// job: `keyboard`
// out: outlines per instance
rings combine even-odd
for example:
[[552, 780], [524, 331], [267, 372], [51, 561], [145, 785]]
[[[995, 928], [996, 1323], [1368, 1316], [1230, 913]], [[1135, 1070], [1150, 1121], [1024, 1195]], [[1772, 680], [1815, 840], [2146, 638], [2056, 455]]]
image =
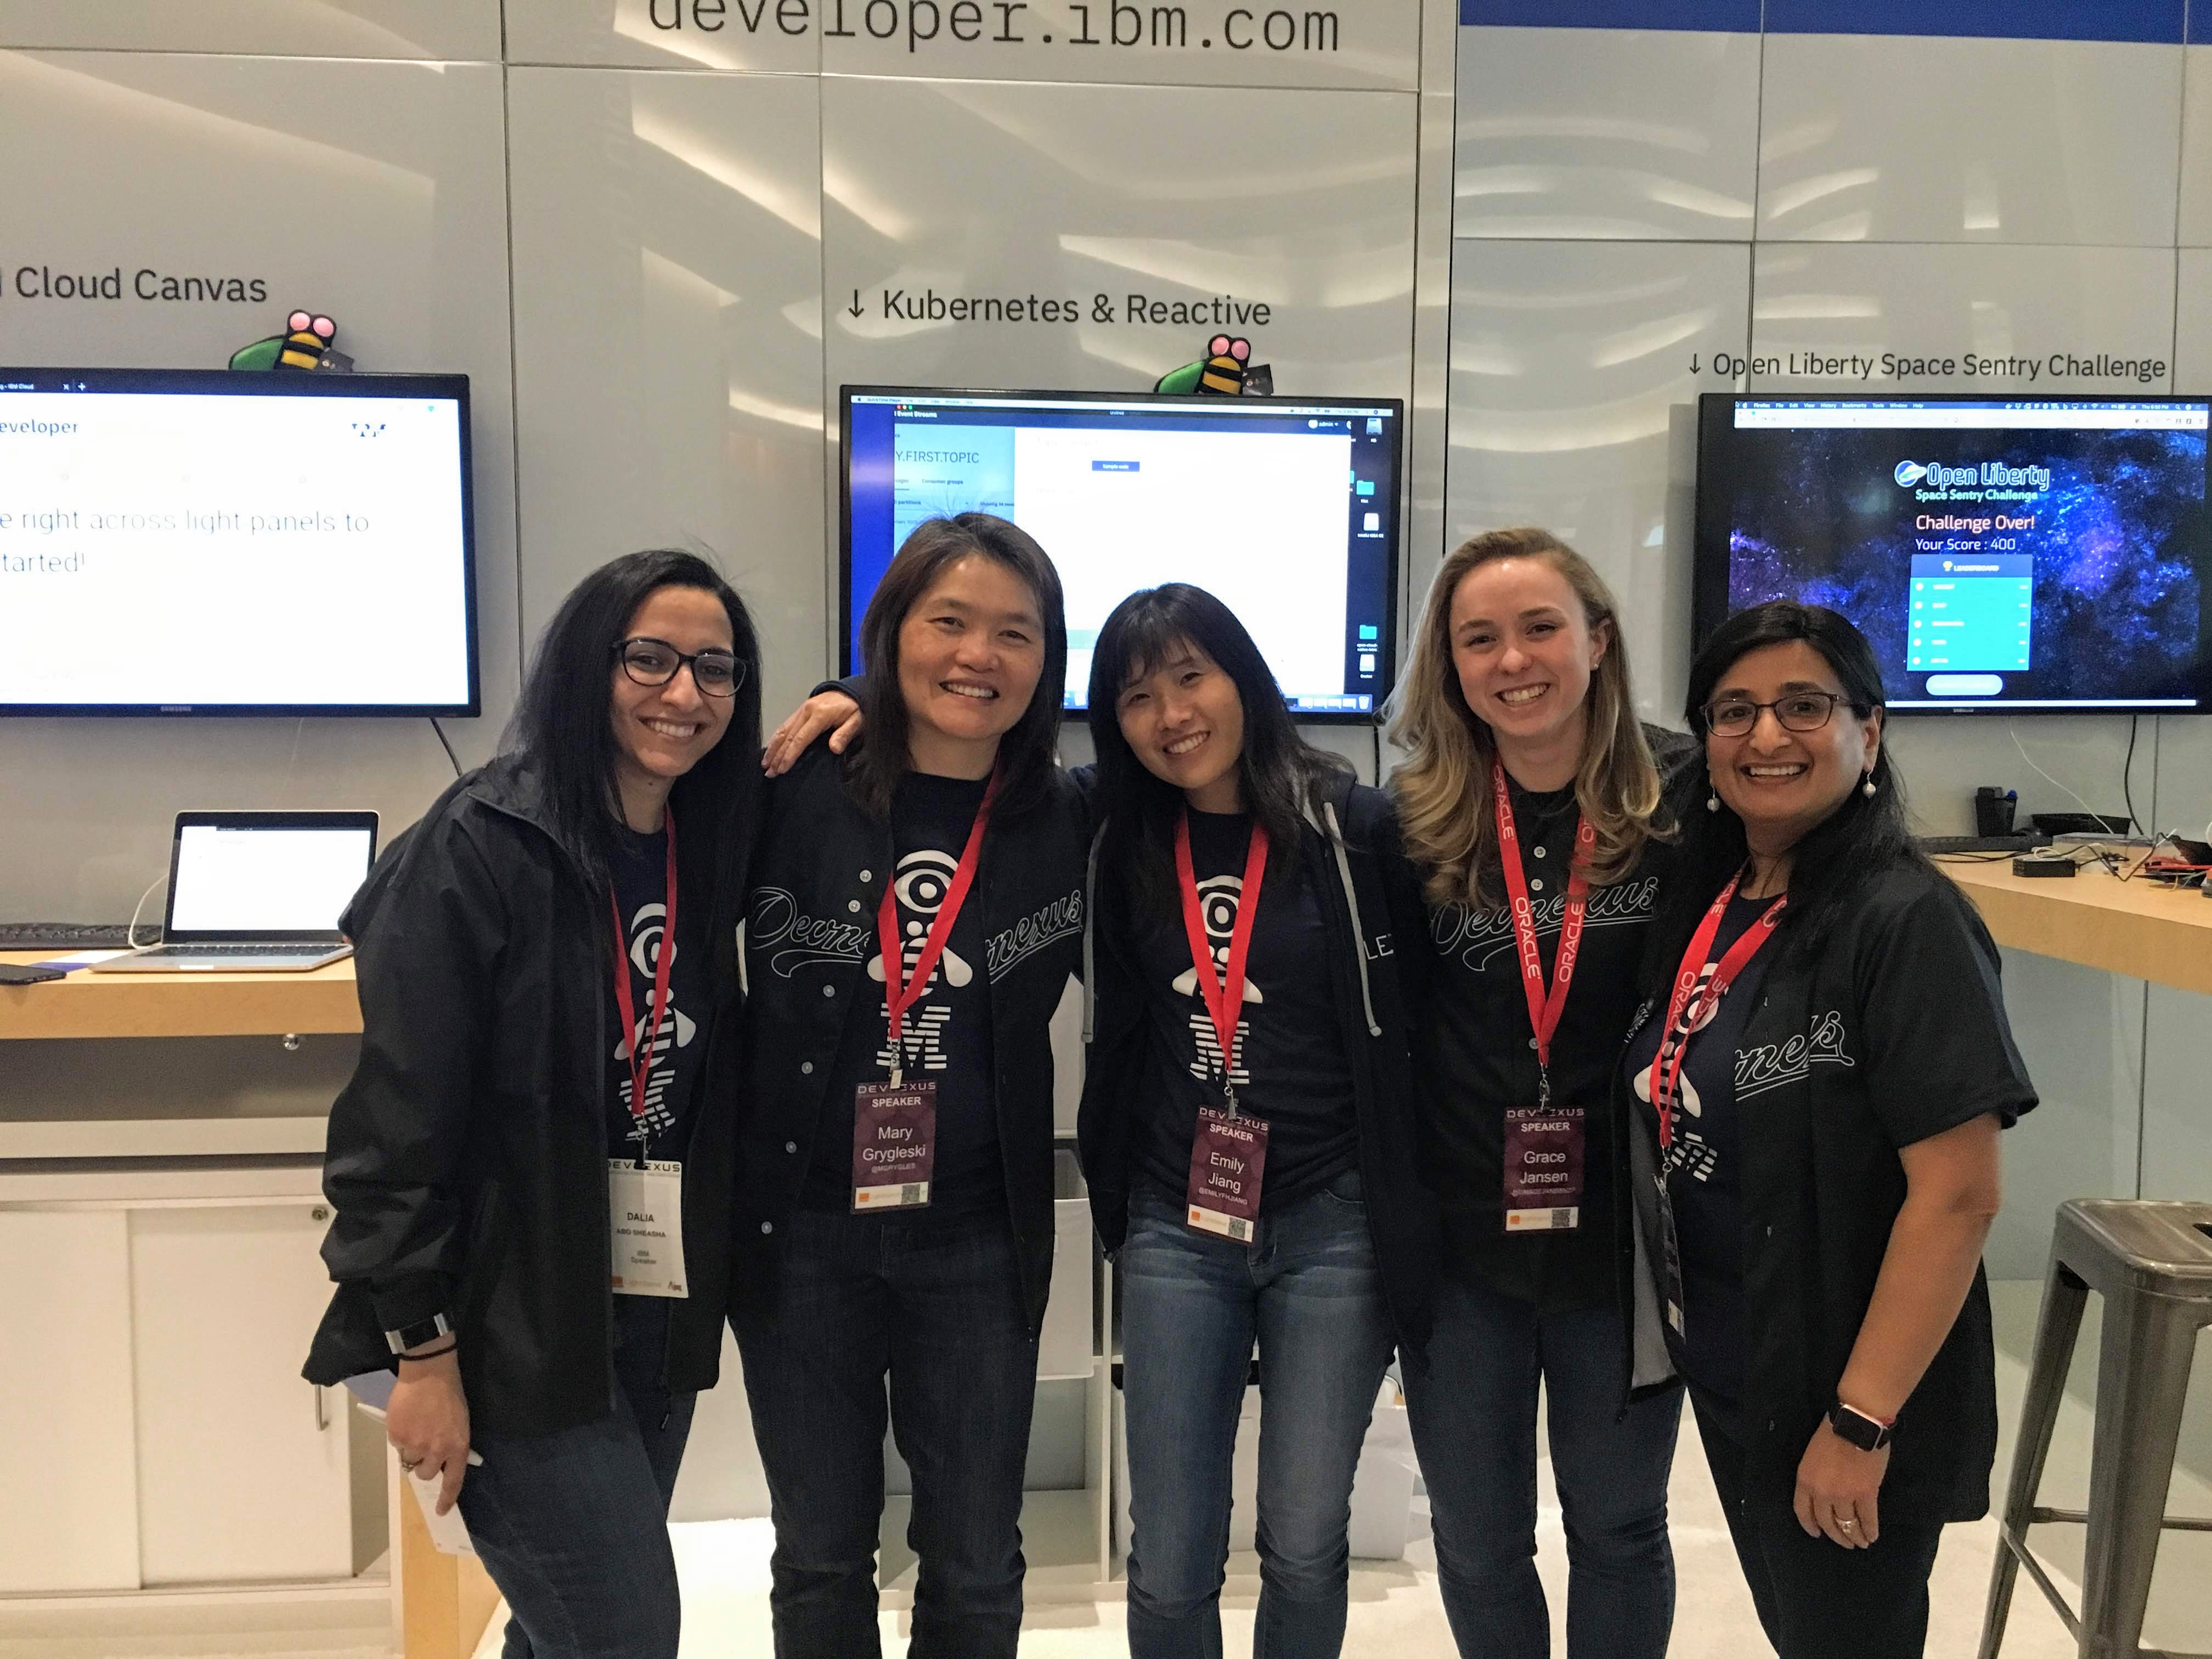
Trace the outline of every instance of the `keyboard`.
[[252, 957], [260, 959], [307, 959], [328, 954], [336, 947], [327, 945], [267, 944], [213, 944], [165, 945], [137, 953], [139, 960], [182, 957]]
[[2027, 834], [2002, 836], [1924, 836], [1917, 838], [1917, 845], [1923, 853], [1930, 856], [1961, 854], [2018, 854], [2031, 852], [2047, 843], [2050, 837]]
[[[0, 922], [0, 951], [100, 949], [129, 948], [128, 925], [52, 922]], [[157, 930], [149, 927], [149, 933]]]

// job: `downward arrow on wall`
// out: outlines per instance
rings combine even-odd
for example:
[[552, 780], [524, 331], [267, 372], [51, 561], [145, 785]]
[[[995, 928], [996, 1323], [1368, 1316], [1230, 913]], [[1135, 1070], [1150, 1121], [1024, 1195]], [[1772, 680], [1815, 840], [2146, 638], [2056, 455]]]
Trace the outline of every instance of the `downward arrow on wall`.
[[853, 301], [848, 310], [848, 314], [857, 319], [863, 314], [863, 308], [860, 301], [860, 293], [857, 288], [854, 289]]

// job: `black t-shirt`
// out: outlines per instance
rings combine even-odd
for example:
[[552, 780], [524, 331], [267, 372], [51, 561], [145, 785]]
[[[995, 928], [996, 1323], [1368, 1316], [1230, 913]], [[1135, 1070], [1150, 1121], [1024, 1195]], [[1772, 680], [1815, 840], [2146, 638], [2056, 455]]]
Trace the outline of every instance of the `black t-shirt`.
[[[1683, 1376], [1723, 1402], [1740, 1402], [1745, 1389], [1747, 1317], [1744, 1278], [1742, 1139], [1738, 1081], [1740, 1040], [1759, 1000], [1760, 984], [1778, 945], [1771, 941], [1742, 968], [1711, 1019], [1694, 1034], [1687, 1047], [1680, 1083], [1680, 1104], [1664, 1162], [1681, 1257], [1684, 1329], [1666, 1331], [1671, 1353]], [[1644, 1024], [1625, 1056], [1636, 1096], [1650, 1118], [1650, 1073], [1666, 1024], [1663, 1007]], [[1717, 963], [1771, 906], [1773, 899], [1731, 899], [1708, 956]]]
[[[980, 870], [924, 991], [902, 1015], [901, 1041], [904, 1080], [936, 1085], [936, 1145], [927, 1211], [886, 1209], [874, 1213], [942, 1216], [1003, 1209], [1005, 1188], [997, 1126], [990, 1001], [981, 890], [988, 875]], [[897, 787], [891, 814], [896, 895], [906, 973], [910, 974], [947, 892], [988, 784], [913, 772]], [[889, 1082], [891, 1058], [882, 957], [875, 945], [877, 917], [862, 917], [871, 941], [859, 1005], [848, 1011], [831, 1086], [827, 1090], [802, 1201], [808, 1208], [851, 1211], [855, 1090], [860, 1084]]]
[[[1253, 924], [1234, 1080], [1240, 1112], [1267, 1121], [1270, 1128], [1261, 1188], [1261, 1213], [1276, 1213], [1353, 1165], [1358, 1151], [1354, 1087], [1333, 994], [1326, 921], [1295, 848], [1288, 871], [1269, 868]], [[1150, 1082], [1134, 1139], [1139, 1169], [1180, 1200], [1186, 1194], [1199, 1107], [1220, 1107], [1219, 1042], [1203, 1000], [1179, 904], [1173, 914], [1152, 917], [1136, 927], [1133, 958], [1144, 985]], [[1193, 864], [1217, 976], [1224, 971], [1238, 913], [1251, 823], [1248, 815], [1189, 812]]]
[[[1632, 875], [1589, 892], [1575, 975], [1551, 1047], [1553, 1101], [1584, 1110], [1584, 1185], [1578, 1229], [1505, 1234], [1503, 1194], [1504, 1109], [1537, 1105], [1540, 1073], [1510, 911], [1452, 902], [1430, 913], [1430, 944], [1436, 963], [1431, 1027], [1415, 1039], [1430, 1109], [1425, 1115], [1425, 1164], [1442, 1210], [1447, 1273], [1558, 1311], [1604, 1305], [1613, 1301], [1617, 1269], [1610, 1213], [1614, 1188], [1609, 1127], [1611, 1078], [1638, 1002], [1637, 970], [1657, 895], [1665, 846], [1652, 842]], [[1574, 789], [1530, 793], [1508, 780], [1547, 987], [1555, 968], [1578, 817]]]
[[616, 905], [622, 922], [636, 1026], [631, 1034], [623, 1033], [619, 1004], [609, 989], [607, 1113], [610, 1157], [635, 1158], [643, 1129], [649, 1158], [680, 1158], [690, 1134], [690, 1115], [704, 1060], [712, 1010], [707, 988], [708, 949], [704, 897], [688, 905], [679, 885], [677, 948], [670, 963], [669, 1004], [661, 1021], [646, 1081], [644, 1116], [634, 1120], [630, 1109], [632, 1045], [651, 1030], [654, 977], [665, 935], [667, 839], [664, 830], [644, 836], [621, 825], [609, 866]]

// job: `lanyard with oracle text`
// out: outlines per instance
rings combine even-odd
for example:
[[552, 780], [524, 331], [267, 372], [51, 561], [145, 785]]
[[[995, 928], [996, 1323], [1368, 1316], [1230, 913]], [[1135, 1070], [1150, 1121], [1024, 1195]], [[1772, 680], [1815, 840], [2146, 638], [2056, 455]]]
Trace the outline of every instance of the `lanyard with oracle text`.
[[1589, 891], [1588, 863], [1595, 845], [1595, 829], [1586, 817], [1578, 820], [1551, 988], [1547, 991], [1534, 922], [1504, 766], [1493, 760], [1492, 776], [1496, 825], [1519, 963], [1540, 1066], [1539, 1109], [1548, 1109], [1550, 1103], [1549, 1061], [1552, 1039], [1561, 1019], [1573, 975], [1586, 916]]
[[1251, 823], [1247, 855], [1227, 961], [1218, 976], [1195, 878], [1187, 811], [1179, 815], [1175, 849], [1185, 930], [1195, 971], [1196, 986], [1218, 1040], [1222, 1087], [1231, 1119], [1237, 1116], [1237, 1103], [1232, 1080], [1237, 1064], [1238, 1032], [1246, 981], [1246, 966], [1270, 844], [1266, 828], [1255, 819]]
[[1736, 977], [1772, 935], [1787, 902], [1787, 893], [1777, 897], [1705, 976], [1711, 950], [1728, 908], [1741, 881], [1741, 872], [1730, 878], [1704, 916], [1686, 950], [1671, 990], [1660, 1045], [1649, 1075], [1649, 1092], [1659, 1121], [1659, 1138], [1662, 1152], [1672, 1146], [1674, 1097], [1692, 1029], [1708, 1020]]
[[628, 1063], [630, 1073], [629, 1109], [639, 1130], [638, 1164], [645, 1166], [647, 1146], [642, 1125], [646, 1114], [646, 1085], [657, 1051], [658, 1037], [669, 1009], [671, 967], [675, 949], [678, 878], [677, 842], [672, 812], [664, 809], [664, 830], [666, 841], [665, 893], [660, 943], [655, 963], [648, 1030], [641, 1033], [631, 987], [628, 933], [613, 892], [609, 891], [616, 946], [616, 994], [624, 1032], [631, 1045]]
[[924, 994], [975, 877], [983, 840], [1001, 777], [994, 771], [977, 810], [952, 878], [910, 975], [902, 975], [902, 952], [895, 881], [886, 883], [878, 915], [878, 941], [884, 970], [892, 1085], [902, 1084], [903, 1015]]

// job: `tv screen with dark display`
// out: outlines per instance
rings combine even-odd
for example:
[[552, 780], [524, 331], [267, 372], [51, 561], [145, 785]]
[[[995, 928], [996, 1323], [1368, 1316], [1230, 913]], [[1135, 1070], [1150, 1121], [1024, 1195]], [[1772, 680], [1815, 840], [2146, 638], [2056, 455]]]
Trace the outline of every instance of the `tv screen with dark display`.
[[1825, 605], [1851, 617], [1876, 648], [1892, 708], [1904, 711], [2186, 712], [2212, 709], [2212, 519], [2208, 519], [2208, 400], [2188, 398], [2021, 399], [1971, 397], [1803, 398], [1710, 394], [1701, 399], [1698, 477], [1694, 634], [1700, 641], [1731, 611], [1779, 597]]
[[1063, 584], [1069, 642], [1066, 708], [1085, 707], [1092, 645], [1109, 612], [1132, 591], [1176, 580], [1209, 589], [1239, 616], [1260, 647], [1292, 713], [1302, 721], [1370, 721], [1392, 688], [1402, 404], [1395, 400], [999, 392], [845, 386], [842, 413], [844, 454], [842, 655], [848, 671], [860, 671], [859, 623], [884, 572], [903, 538], [925, 519], [978, 509], [1011, 520], [1034, 536], [1056, 565]]

